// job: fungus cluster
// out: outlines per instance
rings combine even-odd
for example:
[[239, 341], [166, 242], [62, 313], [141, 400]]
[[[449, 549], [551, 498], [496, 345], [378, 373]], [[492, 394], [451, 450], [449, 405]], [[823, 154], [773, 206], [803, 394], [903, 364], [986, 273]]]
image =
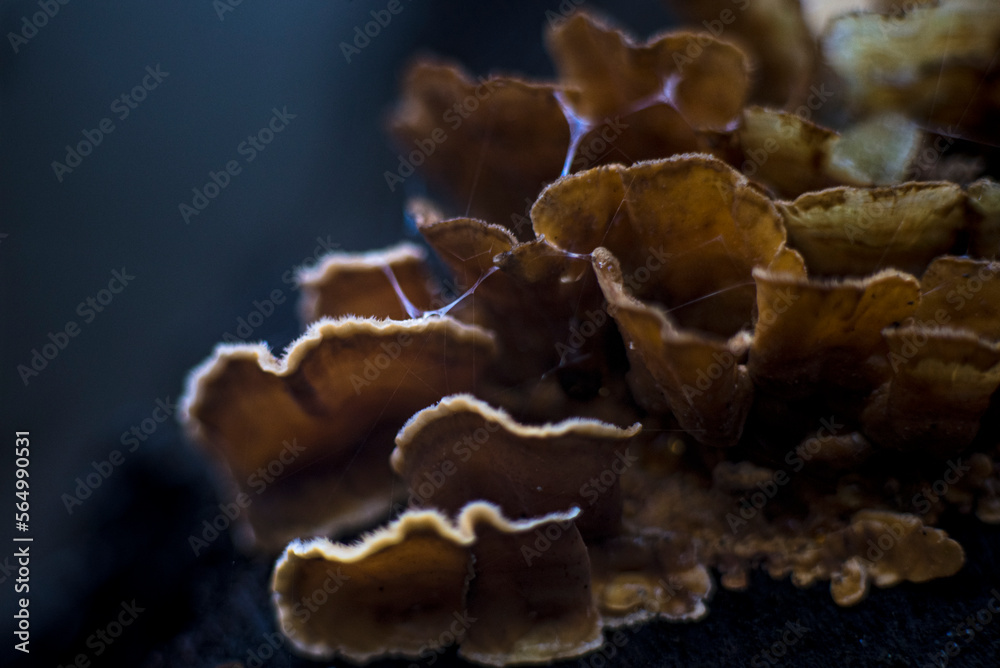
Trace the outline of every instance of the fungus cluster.
[[[222, 344], [191, 376], [182, 411], [189, 433], [227, 469], [233, 493], [255, 489], [240, 535], [246, 549], [280, 554], [271, 584], [280, 627], [297, 651], [314, 658], [414, 657], [455, 644], [461, 657], [488, 665], [539, 663], [585, 654], [601, 645], [602, 630], [654, 619], [695, 620], [705, 615], [715, 584], [739, 590], [754, 566], [805, 587], [826, 580], [838, 605], [856, 605], [871, 589], [953, 575], [965, 561], [962, 547], [933, 525], [947, 507], [1000, 523], [1000, 185], [977, 174], [983, 160], [952, 148], [990, 141], [1000, 96], [993, 60], [1000, 43], [1000, 16], [983, 0], [942, 0], [891, 13], [880, 5], [828, 20], [816, 34], [821, 9], [808, 2], [747, 3], [745, 15], [721, 2], [679, 3], [682, 13], [709, 32], [672, 32], [639, 43], [595, 17], [578, 12], [545, 34], [560, 77], [552, 83], [503, 76], [479, 81], [453, 64], [421, 60], [408, 71], [390, 127], [404, 158], [428, 136], [443, 137], [420, 169], [437, 200], [412, 199], [408, 213], [434, 258], [413, 242], [370, 253], [334, 253], [300, 273], [305, 333], [277, 360], [264, 345]], [[282, 471], [262, 490], [253, 474], [277, 459]], [[334, 542], [388, 521], [352, 543]], [[301, 608], [322, 589], [323, 605]]]

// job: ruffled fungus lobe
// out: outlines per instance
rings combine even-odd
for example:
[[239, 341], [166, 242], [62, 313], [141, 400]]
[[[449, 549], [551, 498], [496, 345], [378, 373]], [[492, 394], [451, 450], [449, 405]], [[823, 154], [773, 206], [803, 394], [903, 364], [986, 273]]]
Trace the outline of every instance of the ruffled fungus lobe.
[[[429, 62], [417, 63], [405, 77], [403, 98], [392, 119], [391, 130], [403, 152], [397, 171], [384, 174], [392, 190], [419, 166], [429, 182], [444, 194], [456, 209], [495, 224], [517, 223], [542, 186], [568, 173], [612, 162], [632, 163], [656, 157], [710, 149], [709, 132], [735, 128], [749, 85], [748, 65], [743, 52], [726, 42], [695, 33], [666, 33], [640, 45], [624, 33], [580, 11], [549, 30], [546, 40], [561, 77], [560, 83], [532, 83], [506, 76], [475, 80], [454, 66]], [[516, 236], [521, 240], [531, 239], [531, 230], [514, 224]], [[696, 54], [689, 50], [692, 42], [698, 46]]]
[[[732, 45], [709, 36], [687, 32], [667, 33], [651, 38], [644, 44], [638, 44], [628, 35], [583, 13], [576, 13], [547, 33], [547, 43], [563, 82], [566, 86], [566, 97], [576, 114], [590, 120], [638, 110], [652, 104], [662, 104], [673, 108], [693, 130], [726, 130], [735, 121], [745, 101], [750, 82], [747, 62], [743, 53]], [[693, 42], [698, 49], [690, 49]]]
[[224, 463], [238, 488], [256, 501], [247, 509], [255, 540], [261, 547], [275, 547], [298, 536], [358, 529], [387, 513], [394, 479], [384, 464], [391, 450], [391, 438], [381, 439], [396, 430], [413, 412], [455, 390], [473, 389], [478, 371], [489, 359], [495, 346], [490, 332], [443, 317], [420, 320], [382, 321], [360, 318], [318, 321], [277, 361], [264, 345], [220, 345], [213, 356], [192, 372], [182, 405], [183, 417], [193, 437]]
[[747, 366], [755, 384], [782, 396], [807, 396], [822, 389], [871, 390], [884, 375], [886, 346], [882, 334], [885, 329], [913, 314], [919, 299], [919, 284], [913, 277], [894, 270], [887, 270], [860, 280], [825, 281], [760, 270], [753, 273], [757, 286], [757, 310], [760, 315], [756, 325]]
[[[335, 544], [323, 539], [291, 543], [277, 564], [272, 583], [280, 627], [299, 651], [315, 659], [328, 659], [338, 655], [361, 662], [384, 656], [418, 657], [458, 643], [460, 656], [488, 665], [548, 662], [585, 653], [601, 645], [601, 626], [589, 590], [590, 566], [587, 551], [573, 523], [577, 510], [521, 521], [507, 520], [495, 505], [479, 502], [464, 507], [455, 524], [436, 511], [411, 511], [354, 545]], [[540, 537], [547, 537], [544, 550], [533, 549]], [[311, 615], [302, 605], [309, 600]]]
[[[396, 521], [351, 545], [295, 540], [279, 561], [272, 584], [281, 625], [297, 650], [315, 658], [425, 655], [455, 643], [463, 657], [485, 664], [540, 662], [578, 656], [600, 645], [600, 629], [652, 619], [695, 620], [706, 614], [716, 569], [725, 588], [744, 589], [753, 567], [804, 588], [826, 580], [838, 605], [855, 605], [871, 588], [952, 575], [963, 565], [963, 549], [933, 524], [948, 507], [1000, 522], [1000, 280], [1000, 186], [988, 177], [970, 184], [908, 179], [947, 172], [924, 158], [922, 123], [939, 139], [969, 128], [981, 137], [996, 133], [984, 120], [997, 103], [993, 64], [999, 15], [974, 0], [929, 1], [894, 15], [853, 14], [832, 23], [822, 42], [863, 118], [853, 117], [839, 93], [824, 114], [838, 129], [817, 126], [796, 102], [830, 80], [807, 80], [813, 65], [801, 13], [785, 0], [764, 0], [742, 9], [731, 30], [759, 59], [758, 89], [745, 53], [704, 33], [666, 33], [642, 43], [583, 13], [555, 23], [546, 35], [560, 81], [536, 84], [505, 76], [477, 81], [454, 67], [424, 61], [410, 69], [392, 127], [405, 152], [386, 182], [395, 189], [418, 167], [465, 217], [448, 219], [431, 201], [411, 202], [410, 218], [451, 275], [437, 284], [420, 248], [406, 244], [375, 254], [335, 254], [302, 275], [305, 320], [320, 319], [280, 362], [262, 346], [224, 346], [191, 377], [184, 416], [191, 433], [228, 467], [236, 487], [252, 499], [247, 513], [259, 548], [296, 537], [366, 528], [406, 499], [411, 506]], [[968, 462], [945, 493], [926, 491], [947, 458]], [[743, 106], [747, 96], [786, 105], [783, 111]], [[686, 11], [710, 12], [708, 30], [721, 3], [709, 2]]]
[[793, 202], [780, 205], [791, 245], [802, 253], [811, 274], [827, 276], [867, 276], [889, 266], [917, 276], [921, 275], [933, 258], [952, 251], [959, 242], [960, 232], [967, 227], [966, 195], [956, 184], [940, 183], [909, 183], [880, 188], [836, 188], [803, 195]]
[[627, 450], [630, 439], [641, 431], [639, 423], [625, 430], [596, 420], [576, 419], [533, 427], [517, 423], [506, 413], [468, 395], [454, 395], [415, 414], [398, 434], [391, 465], [409, 486], [411, 505], [435, 507], [456, 514], [472, 497], [494, 503], [510, 518], [536, 517], [578, 505], [583, 511], [576, 523], [584, 537], [592, 539], [618, 534], [621, 527], [621, 496], [618, 483], [621, 475], [638, 459]]
[[920, 145], [921, 136], [914, 123], [899, 115], [886, 115], [852, 126], [842, 133], [823, 127], [795, 114], [755, 107], [745, 109], [740, 127], [734, 132], [736, 151], [728, 160], [748, 177], [766, 184], [782, 197], [795, 198], [807, 192], [842, 185], [864, 186], [899, 182], [907, 172]]
[[[500, 77], [476, 80], [457, 68], [440, 63], [422, 62], [413, 66], [405, 77], [403, 98], [393, 118], [391, 130], [405, 153], [395, 174], [387, 172], [387, 180], [392, 188], [413, 172], [412, 162], [423, 162], [421, 171], [454, 205], [474, 216], [502, 223], [525, 209], [525, 200], [531, 201], [541, 185], [559, 175], [570, 139], [570, 134], [553, 86]], [[521, 239], [530, 238], [530, 229], [517, 233]], [[409, 162], [409, 155], [421, 156]]]
[[774, 204], [750, 186], [746, 178], [721, 161], [705, 155], [687, 155], [625, 167], [610, 165], [562, 178], [544, 190], [531, 211], [534, 230], [557, 248], [579, 254], [592, 252], [599, 246], [605, 247], [620, 261], [622, 272], [632, 278], [634, 297], [655, 299], [665, 305], [681, 325], [727, 337], [750, 325], [754, 300], [753, 269], [759, 266], [802, 272], [801, 258], [785, 246], [785, 232]]
[[993, 0], [945, 0], [910, 6], [903, 12], [897, 6], [891, 14], [857, 13], [840, 16], [829, 23], [821, 44], [825, 59], [845, 82], [853, 104], [862, 111], [895, 110], [940, 127], [948, 126], [948, 134], [960, 133], [995, 139], [997, 135], [995, 116], [998, 104], [998, 85], [995, 54], [1000, 40], [1000, 15]]
[[322, 317], [337, 318], [352, 315], [400, 320], [413, 316], [400, 301], [399, 291], [409, 300], [412, 306], [422, 311], [431, 310], [435, 290], [426, 262], [426, 253], [423, 248], [409, 243], [402, 243], [394, 247], [364, 254], [336, 252], [326, 255], [316, 267], [302, 270], [297, 277], [303, 295], [301, 303], [302, 321], [309, 323]]
[[[706, 31], [716, 37], [733, 41], [749, 53], [753, 62], [753, 88], [751, 97], [756, 101], [783, 107], [791, 107], [803, 103], [815, 65], [815, 46], [804, 19], [799, 0], [758, 0], [754, 1], [712, 0], [670, 0], [669, 5], [677, 10], [688, 23], [704, 27]], [[701, 41], [695, 41], [688, 49], [696, 51], [694, 44], [700, 45]], [[707, 32], [697, 34], [698, 40], [703, 40]]]
[[843, 552], [855, 554], [846, 560], [841, 570], [831, 581], [831, 593], [835, 601], [842, 606], [854, 605], [866, 596], [870, 583], [885, 588], [906, 581], [917, 583], [956, 574], [964, 562], [964, 552], [961, 546], [941, 530], [925, 527], [919, 517], [882, 511], [862, 511], [854, 516], [848, 529], [836, 536], [843, 544]]
[[[753, 387], [743, 362], [749, 345], [748, 337], [739, 334], [727, 341], [690, 331], [681, 331], [667, 312], [655, 306], [645, 304], [627, 294], [618, 262], [605, 248], [597, 248], [593, 254], [594, 268], [608, 304], [608, 310], [613, 316], [625, 341], [631, 365], [629, 375], [637, 402], [654, 410], [664, 397], [670, 410], [685, 430], [701, 443], [712, 445], [733, 445], [738, 441], [752, 401]], [[645, 381], [647, 374], [652, 383]]]
[[970, 253], [978, 257], [989, 259], [1000, 259], [1000, 184], [990, 179], [981, 179], [969, 185], [966, 189], [970, 210], [976, 214], [975, 221], [972, 227], [972, 236], [970, 244]]
[[911, 326], [887, 331], [884, 335], [890, 348], [887, 357], [892, 373], [891, 379], [873, 395], [864, 415], [866, 430], [882, 445], [907, 451], [927, 453], [943, 458], [959, 454], [969, 446], [980, 430], [980, 423], [1000, 383], [1000, 344], [987, 342], [968, 331]]

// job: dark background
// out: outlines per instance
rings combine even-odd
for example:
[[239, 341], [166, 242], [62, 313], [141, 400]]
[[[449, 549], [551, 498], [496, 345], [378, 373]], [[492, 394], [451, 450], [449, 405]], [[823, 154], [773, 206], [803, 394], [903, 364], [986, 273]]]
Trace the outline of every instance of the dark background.
[[[321, 244], [352, 250], [384, 246], [408, 234], [402, 213], [405, 193], [389, 191], [381, 173], [397, 165], [382, 129], [404, 65], [416, 51], [458, 58], [476, 75], [499, 70], [551, 76], [541, 39], [546, 10], [558, 11], [559, 2], [436, 2], [413, 0], [348, 64], [339, 45], [388, 3], [377, 0], [244, 1], [221, 15], [212, 1], [100, 3], [70, 0], [15, 52], [7, 36], [40, 10], [37, 0], [0, 4], [0, 259], [3, 449], [0, 464], [4, 504], [13, 503], [14, 430], [31, 432], [31, 665], [68, 665], [81, 653], [95, 665], [210, 666], [260, 655], [274, 629], [267, 590], [270, 561], [241, 558], [225, 535], [196, 557], [186, 539], [218, 511], [215, 482], [207, 463], [186, 444], [172, 416], [132, 453], [120, 441], [122, 434], [151, 416], [157, 404], [178, 401], [187, 372], [276, 289], [286, 299], [251, 334], [279, 350], [297, 335], [296, 292], [285, 272], [315, 258]], [[810, 631], [783, 657], [786, 665], [923, 666], [953, 638], [963, 650], [949, 665], [993, 665], [1000, 646], [1000, 619], [991, 622], [969, 642], [947, 635], [959, 620], [981, 608], [999, 583], [1000, 531], [963, 518], [946, 518], [945, 526], [967, 548], [970, 561], [959, 577], [876, 592], [856, 609], [837, 609], [823, 585], [804, 591], [757, 574], [748, 593], [719, 592], [707, 620], [693, 625], [655, 624], [624, 633], [629, 642], [609, 661], [614, 665], [770, 665], [759, 656], [796, 619]], [[0, 664], [24, 661], [13, 649], [13, 519], [0, 531]], [[644, 37], [672, 22], [660, 3], [588, 2]], [[234, 158], [243, 171], [186, 225], [177, 207]], [[108, 117], [116, 128], [60, 182], [50, 164]], [[276, 107], [296, 116], [249, 165], [236, 151], [240, 142], [266, 125]], [[17, 370], [72, 320], [81, 330], [26, 386]], [[87, 324], [76, 308], [123, 268], [136, 278]], [[158, 65], [168, 75], [124, 120], [110, 105]], [[125, 458], [87, 499], [68, 510], [64, 499], [117, 449]], [[106, 651], [89, 639], [132, 601], [144, 611]], [[281, 645], [265, 665], [317, 665], [294, 658]], [[596, 654], [574, 665], [604, 665]], [[435, 663], [453, 663], [453, 650]]]

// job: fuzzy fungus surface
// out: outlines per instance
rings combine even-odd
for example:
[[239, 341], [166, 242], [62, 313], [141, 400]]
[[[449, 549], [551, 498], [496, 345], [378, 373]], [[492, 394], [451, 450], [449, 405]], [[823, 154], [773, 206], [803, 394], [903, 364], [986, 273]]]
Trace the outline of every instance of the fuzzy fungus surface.
[[[1000, 523], [1000, 187], [988, 172], [947, 180], [942, 165], [983, 165], [967, 148], [996, 133], [985, 120], [995, 110], [997, 13], [978, 0], [919, 3], [894, 17], [865, 10], [841, 16], [810, 3], [761, 2], [734, 19], [733, 42], [679, 30], [641, 41], [582, 11], [545, 34], [559, 76], [551, 82], [469, 74], [453, 64], [424, 59], [408, 70], [388, 130], [404, 148], [432, 134], [455, 104], [472, 96], [480, 103], [420, 167], [432, 197], [410, 201], [409, 213], [423, 241], [367, 253], [334, 253], [301, 274], [305, 334], [278, 360], [263, 345], [221, 346], [191, 377], [182, 415], [190, 433], [218, 463], [233, 494], [292, 443], [302, 449], [249, 512], [247, 549], [279, 556], [271, 585], [279, 625], [297, 652], [316, 659], [344, 657], [358, 663], [456, 646], [461, 657], [486, 665], [537, 664], [585, 655], [600, 646], [602, 630], [653, 620], [694, 621], [707, 615], [715, 588], [743, 589], [753, 568], [806, 588], [822, 583], [839, 606], [861, 606], [874, 588], [947, 577], [963, 568], [965, 550], [936, 524], [947, 509]], [[326, 585], [333, 572], [338, 585], [313, 615], [295, 615], [295, 601]], [[683, 14], [696, 19], [726, 3], [679, 3]], [[943, 153], [930, 165], [919, 163], [930, 147]]]

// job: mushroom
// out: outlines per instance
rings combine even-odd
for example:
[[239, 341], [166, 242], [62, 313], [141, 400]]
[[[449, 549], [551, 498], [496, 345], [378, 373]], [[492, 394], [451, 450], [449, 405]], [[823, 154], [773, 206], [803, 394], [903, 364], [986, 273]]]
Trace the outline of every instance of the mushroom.
[[[743, 106], [753, 86], [749, 61], [737, 47], [702, 34], [668, 32], [641, 43], [603, 22], [579, 13], [550, 27], [546, 38], [561, 78], [546, 84], [499, 76], [477, 81], [454, 66], [424, 60], [410, 69], [392, 128], [404, 151], [386, 181], [394, 189], [417, 167], [465, 215], [451, 219], [430, 200], [412, 200], [409, 215], [449, 276], [437, 278], [419, 246], [405, 244], [371, 254], [335, 253], [302, 274], [305, 319], [319, 318], [279, 361], [262, 345], [223, 346], [192, 375], [183, 410], [188, 430], [228, 469], [231, 484], [247, 498], [252, 537], [265, 552], [291, 539], [271, 582], [280, 623], [297, 651], [316, 658], [421, 657], [456, 643], [459, 655], [490, 666], [578, 657], [599, 645], [601, 629], [658, 619], [697, 620], [706, 614], [718, 570], [723, 588], [744, 589], [754, 567], [804, 588], [825, 581], [838, 605], [859, 605], [872, 587], [950, 576], [963, 566], [963, 548], [934, 525], [947, 508], [1000, 522], [1000, 188], [994, 180], [906, 181], [947, 172], [914, 157], [927, 137], [995, 132], [985, 122], [995, 84], [988, 70], [998, 23], [976, 0], [941, 0], [893, 16], [849, 15], [833, 22], [821, 41], [852, 98], [823, 115], [837, 127], [821, 127], [801, 113]], [[775, 76], [755, 98], [795, 100], [812, 59], [781, 68], [774, 58], [807, 42], [800, 12], [782, 12], [783, 0], [749, 10], [746, 26], [779, 21], [767, 30], [734, 29]], [[398, 511], [397, 519], [352, 545], [311, 537], [363, 530]], [[968, 123], [954, 132], [943, 127], [961, 105], [968, 105]], [[932, 72], [942, 73], [941, 101], [928, 95]], [[791, 37], [788, 44], [764, 44], [774, 34]], [[968, 40], [954, 50], [948, 29]]]
[[303, 292], [300, 307], [303, 322], [310, 323], [322, 317], [337, 318], [353, 315], [396, 320], [403, 320], [425, 311], [431, 310], [437, 290], [426, 264], [426, 253], [423, 248], [410, 243], [402, 243], [390, 248], [361, 254], [337, 252], [326, 254], [315, 267], [302, 270], [296, 275]]
[[549, 29], [548, 46], [561, 76], [560, 83], [534, 83], [511, 77], [494, 77], [476, 80], [453, 65], [427, 60], [416, 63], [405, 76], [404, 95], [391, 120], [391, 130], [401, 151], [396, 172], [384, 172], [389, 188], [394, 190], [418, 165], [431, 184], [465, 214], [507, 227], [522, 241], [532, 238], [531, 229], [519, 224], [540, 188], [562, 175], [611, 162], [632, 163], [655, 157], [710, 149], [709, 134], [735, 126], [750, 81], [745, 54], [725, 41], [692, 33], [667, 33], [640, 44], [617, 29], [581, 11]]
[[731, 155], [726, 156], [727, 161], [749, 178], [759, 181], [771, 188], [781, 197], [794, 198], [808, 192], [841, 185], [861, 186], [896, 183], [908, 174], [921, 141], [921, 135], [915, 124], [900, 115], [888, 114], [857, 123], [841, 133], [819, 125], [796, 114], [750, 106], [744, 110], [740, 125], [733, 133], [734, 148]]
[[454, 390], [473, 389], [478, 373], [495, 349], [491, 333], [444, 316], [418, 320], [384, 321], [362, 318], [320, 319], [277, 360], [264, 345], [218, 345], [214, 354], [191, 373], [182, 406], [182, 418], [192, 437], [223, 464], [236, 488], [254, 501], [247, 509], [251, 542], [265, 549], [278, 547], [298, 536], [341, 532], [360, 528], [388, 514], [395, 480], [385, 464], [391, 451], [391, 436], [414, 411]]
[[589, 555], [574, 524], [578, 509], [522, 520], [508, 520], [496, 506], [481, 501], [464, 506], [454, 523], [438, 511], [411, 511], [353, 545], [336, 544], [324, 539], [292, 542], [278, 561], [271, 584], [280, 627], [298, 651], [316, 660], [343, 656], [359, 663], [390, 656], [419, 658], [457, 643], [460, 656], [479, 663], [498, 666], [522, 663], [539, 663], [577, 656], [597, 648], [602, 642], [600, 620], [591, 598]]
[[434, 507], [454, 514], [471, 499], [481, 499], [496, 504], [507, 516], [520, 518], [540, 516], [576, 505], [584, 509], [575, 522], [586, 539], [593, 539], [618, 534], [621, 527], [620, 477], [638, 459], [629, 451], [628, 444], [641, 428], [638, 423], [625, 430], [599, 421], [578, 418], [539, 426], [518, 424], [508, 414], [468, 395], [452, 395], [415, 414], [399, 432], [391, 459], [392, 467], [408, 484], [411, 507]]
[[917, 3], [905, 10], [895, 7], [891, 13], [858, 12], [837, 17], [828, 24], [822, 39], [823, 55], [832, 68], [845, 82], [852, 106], [863, 111], [894, 110], [928, 123], [933, 127], [946, 127], [949, 135], [970, 135], [994, 141], [998, 134], [993, 120], [997, 109], [997, 81], [991, 70], [1000, 36], [1000, 16], [991, 0], [943, 0], [939, 2]]

